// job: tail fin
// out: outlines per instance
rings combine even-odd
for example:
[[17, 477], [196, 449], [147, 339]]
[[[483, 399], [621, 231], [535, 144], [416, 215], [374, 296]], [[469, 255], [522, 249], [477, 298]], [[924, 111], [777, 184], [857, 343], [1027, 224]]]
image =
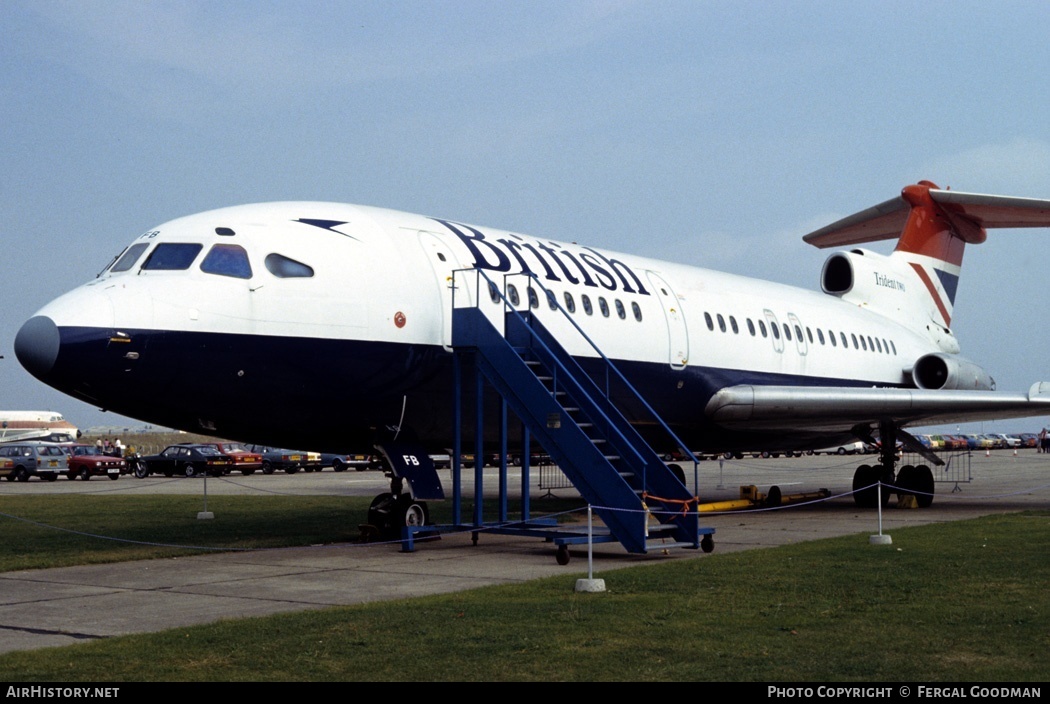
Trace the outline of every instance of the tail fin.
[[805, 236], [804, 241], [821, 248], [843, 246], [896, 238], [898, 242], [893, 256], [907, 262], [924, 285], [946, 328], [950, 325], [965, 245], [983, 243], [986, 238], [986, 228], [1050, 227], [1050, 201], [958, 192], [940, 189], [928, 180], [903, 188], [901, 196], [855, 214]]

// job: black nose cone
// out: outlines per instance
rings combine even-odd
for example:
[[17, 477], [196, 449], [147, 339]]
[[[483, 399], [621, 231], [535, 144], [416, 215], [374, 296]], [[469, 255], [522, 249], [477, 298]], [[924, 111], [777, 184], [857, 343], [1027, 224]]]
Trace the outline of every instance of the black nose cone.
[[39, 379], [44, 380], [53, 368], [58, 356], [60, 344], [60, 335], [57, 327], [50, 317], [42, 316], [36, 316], [27, 321], [18, 332], [15, 339], [14, 346], [16, 357], [26, 370]]

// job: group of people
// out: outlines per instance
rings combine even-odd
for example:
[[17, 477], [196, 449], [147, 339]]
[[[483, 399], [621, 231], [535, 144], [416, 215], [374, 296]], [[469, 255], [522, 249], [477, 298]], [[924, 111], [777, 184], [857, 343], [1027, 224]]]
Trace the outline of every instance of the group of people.
[[96, 440], [95, 444], [99, 454], [119, 457], [123, 457], [125, 448], [121, 440], [117, 438], [111, 442], [109, 438], [101, 439]]
[[1038, 435], [1038, 452], [1043, 453], [1050, 453], [1050, 433], [1047, 428], [1044, 427]]

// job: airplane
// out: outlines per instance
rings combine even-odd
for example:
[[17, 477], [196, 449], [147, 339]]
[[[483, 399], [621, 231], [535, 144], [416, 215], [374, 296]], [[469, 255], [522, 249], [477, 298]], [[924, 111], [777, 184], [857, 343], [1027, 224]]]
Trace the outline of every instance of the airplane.
[[[795, 451], [857, 441], [882, 442], [881, 462], [856, 469], [855, 489], [881, 480], [913, 488], [933, 501], [933, 476], [928, 466], [895, 468], [897, 442], [936, 463], [941, 461], [907, 432], [906, 427], [1050, 414], [1050, 383], [1035, 383], [1027, 393], [1000, 393], [984, 368], [962, 356], [951, 326], [965, 245], [984, 242], [987, 228], [1050, 227], [1050, 201], [952, 191], [923, 180], [903, 189], [900, 195], [805, 236], [807, 244], [834, 250], [822, 267], [819, 292], [446, 219], [358, 205], [317, 202], [277, 202], [223, 208], [173, 220], [140, 234], [94, 279], [46, 305], [22, 326], [13, 345], [20, 363], [36, 378], [82, 401], [154, 424], [253, 442], [344, 452], [370, 448], [390, 433], [412, 438], [431, 452], [446, 452], [456, 423], [500, 412], [491, 399], [460, 417], [450, 411], [456, 380], [454, 317], [462, 302], [490, 312], [514, 308], [536, 316], [580, 367], [591, 371], [604, 354], [691, 452]], [[635, 402], [623, 413], [646, 439], [665, 448]], [[887, 256], [857, 246], [896, 238], [896, 249]], [[483, 431], [489, 445], [498, 442], [501, 429], [488, 422]]]
[[77, 427], [65, 419], [61, 414], [50, 411], [0, 411], [0, 443], [17, 441], [44, 440], [54, 442], [72, 442], [81, 435]]

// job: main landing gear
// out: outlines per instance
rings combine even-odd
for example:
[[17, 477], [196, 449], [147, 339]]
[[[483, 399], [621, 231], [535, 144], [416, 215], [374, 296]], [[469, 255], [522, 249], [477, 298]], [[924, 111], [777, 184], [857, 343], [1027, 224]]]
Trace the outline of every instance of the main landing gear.
[[[880, 426], [880, 463], [875, 465], [864, 464], [857, 468], [853, 480], [854, 499], [857, 506], [864, 508], [873, 508], [878, 504], [880, 495], [883, 506], [888, 506], [892, 492], [900, 496], [910, 494], [915, 496], [917, 505], [923, 509], [932, 505], [935, 488], [932, 470], [928, 465], [904, 465], [895, 473], [897, 443], [898, 435], [911, 448], [926, 456], [930, 456], [913, 437], [890, 422], [882, 422]], [[872, 443], [870, 433], [859, 431], [858, 435]], [[933, 461], [939, 461], [934, 455]]]

